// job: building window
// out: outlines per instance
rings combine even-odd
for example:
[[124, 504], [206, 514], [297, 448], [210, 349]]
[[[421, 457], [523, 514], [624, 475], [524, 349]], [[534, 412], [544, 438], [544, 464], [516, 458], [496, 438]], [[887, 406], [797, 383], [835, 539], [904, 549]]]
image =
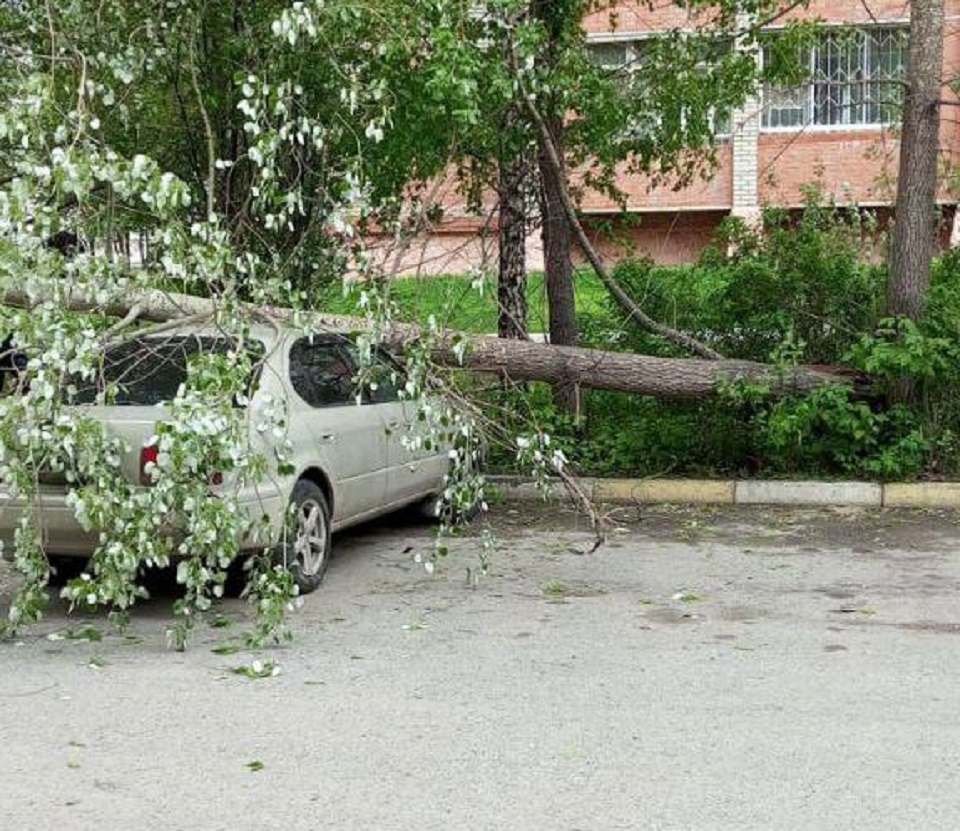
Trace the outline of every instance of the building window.
[[822, 33], [814, 44], [803, 51], [800, 63], [809, 68], [809, 80], [803, 84], [789, 87], [769, 85], [764, 88], [763, 127], [773, 129], [797, 129], [809, 126], [819, 127], [884, 125], [898, 122], [901, 110], [907, 53], [908, 32], [906, 28], [883, 27], [867, 29], [838, 29]]
[[[645, 75], [653, 77], [663, 70], [663, 59], [658, 50], [658, 39], [651, 35], [630, 40], [595, 41], [588, 44], [588, 53], [593, 63], [611, 74], [623, 78], [624, 89], [629, 88], [638, 94], [652, 101], [643, 91], [644, 85], [651, 82]], [[625, 138], [632, 139], [649, 137], [662, 128], [665, 121], [679, 123], [684, 130], [690, 122], [686, 108], [689, 104], [679, 103], [679, 117], [671, 119], [669, 114], [651, 111], [644, 120], [627, 130]], [[709, 43], [705, 41], [699, 47], [703, 54], [696, 63], [695, 71], [700, 77], [707, 78], [711, 67], [731, 53], [732, 43], [726, 40]], [[709, 120], [713, 134], [717, 138], [728, 138], [732, 131], [732, 120], [730, 108], [715, 107], [710, 109]]]
[[618, 41], [620, 42], [602, 42], [589, 44], [589, 56], [593, 63], [602, 68], [614, 72], [624, 70], [634, 59], [634, 53], [635, 49], [634, 42]]

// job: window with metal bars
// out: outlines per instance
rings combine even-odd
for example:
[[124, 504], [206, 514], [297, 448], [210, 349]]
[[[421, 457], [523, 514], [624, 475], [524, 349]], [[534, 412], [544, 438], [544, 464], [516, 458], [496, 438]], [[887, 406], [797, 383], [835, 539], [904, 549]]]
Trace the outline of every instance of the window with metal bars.
[[837, 29], [821, 33], [814, 45], [805, 49], [800, 59], [809, 72], [807, 82], [794, 86], [767, 85], [764, 89], [763, 127], [771, 129], [797, 129], [811, 126], [824, 127], [881, 125], [897, 123], [900, 116], [907, 56], [908, 30], [903, 27], [878, 27], [866, 29]]

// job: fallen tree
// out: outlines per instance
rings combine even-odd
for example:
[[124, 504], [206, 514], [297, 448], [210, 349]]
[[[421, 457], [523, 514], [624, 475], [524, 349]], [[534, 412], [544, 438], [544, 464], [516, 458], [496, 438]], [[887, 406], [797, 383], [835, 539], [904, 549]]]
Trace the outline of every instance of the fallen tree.
[[[431, 346], [434, 359], [441, 364], [499, 376], [510, 380], [575, 384], [583, 388], [607, 390], [674, 400], [687, 400], [709, 397], [725, 384], [741, 380], [763, 385], [775, 394], [804, 393], [827, 384], [853, 384], [850, 373], [839, 368], [802, 366], [778, 367], [745, 360], [672, 358], [562, 346], [452, 332], [440, 332]], [[104, 303], [78, 293], [57, 300], [74, 312], [98, 312], [120, 320], [113, 332], [142, 321], [155, 324], [154, 329], [215, 319], [218, 310], [215, 300], [181, 294], [152, 291], [127, 294]], [[363, 318], [318, 312], [300, 316], [314, 327], [340, 331], [361, 331], [369, 326]], [[423, 329], [412, 324], [392, 323], [385, 335], [387, 345], [399, 352], [424, 337]], [[248, 308], [252, 316], [281, 325], [290, 322], [294, 313], [290, 308]], [[43, 300], [19, 291], [7, 291], [0, 300], [4, 305], [29, 309]]]

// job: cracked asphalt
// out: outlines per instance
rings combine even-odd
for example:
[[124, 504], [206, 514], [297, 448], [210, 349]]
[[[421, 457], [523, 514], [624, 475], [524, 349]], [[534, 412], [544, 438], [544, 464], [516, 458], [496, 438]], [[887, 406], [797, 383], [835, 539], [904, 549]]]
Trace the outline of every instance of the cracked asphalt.
[[[509, 504], [496, 506], [490, 522], [498, 540], [489, 575], [476, 580], [477, 540], [458, 538], [432, 578], [412, 558], [431, 547], [430, 529], [396, 517], [340, 535], [326, 582], [293, 618], [294, 643], [260, 653], [225, 653], [251, 620], [243, 600], [227, 599], [218, 609], [216, 626], [200, 625], [186, 653], [168, 652], [164, 636], [174, 589], [160, 581], [125, 633], [113, 632], [104, 618], [68, 617], [60, 606], [13, 642], [0, 644], [0, 828], [11, 831], [63, 829], [564, 829], [954, 829], [960, 826], [960, 524], [951, 512], [737, 508], [619, 510], [608, 544], [591, 554], [588, 523], [564, 507]], [[250, 679], [232, 671], [255, 661], [276, 663], [279, 675]], [[7, 563], [0, 566], [0, 610], [4, 613], [16, 582]]]

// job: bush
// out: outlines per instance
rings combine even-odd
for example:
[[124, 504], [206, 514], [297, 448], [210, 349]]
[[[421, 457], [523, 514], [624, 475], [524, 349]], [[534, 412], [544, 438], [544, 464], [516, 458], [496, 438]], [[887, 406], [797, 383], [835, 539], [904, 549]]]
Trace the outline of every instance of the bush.
[[833, 475], [873, 478], [885, 480], [913, 478], [923, 472], [929, 447], [915, 414], [905, 407], [898, 405], [885, 410], [875, 410], [867, 402], [852, 400], [849, 388], [827, 385], [802, 398], [780, 399], [758, 412], [751, 425], [760, 445], [765, 470], [778, 474]]
[[[882, 409], [852, 398], [849, 388], [829, 385], [802, 397], [771, 398], [765, 390], [737, 384], [725, 390], [719, 398], [700, 402], [676, 403], [609, 392], [585, 391], [583, 398], [583, 417], [579, 425], [553, 408], [548, 386], [537, 384], [522, 392], [500, 393], [498, 403], [516, 415], [518, 430], [529, 413], [568, 459], [574, 460], [578, 474], [590, 476], [785, 476], [850, 477], [887, 480], [915, 478], [929, 469], [931, 455], [946, 449], [927, 434], [915, 411], [900, 405]], [[512, 448], [503, 448], [493, 453], [489, 462], [495, 472], [517, 472]]]
[[[797, 346], [797, 358], [809, 363], [830, 364], [839, 362], [861, 332], [868, 331], [879, 317], [885, 281], [883, 268], [863, 261], [864, 236], [873, 226], [853, 210], [820, 206], [815, 193], [797, 221], [786, 211], [770, 210], [765, 213], [762, 233], [749, 229], [740, 220], [729, 220], [722, 226], [715, 245], [705, 250], [695, 266], [664, 268], [642, 260], [625, 261], [616, 268], [615, 275], [648, 314], [674, 327], [692, 332], [729, 357], [768, 361], [787, 339]], [[675, 347], [629, 323], [612, 339], [630, 348], [661, 355], [679, 354]], [[610, 304], [611, 319], [623, 318], [622, 311]], [[616, 332], [611, 326], [606, 333], [608, 337]]]
[[[504, 405], [506, 412], [515, 414], [518, 430], [529, 413], [582, 475], [639, 477], [665, 475], [739, 475], [749, 472], [751, 443], [738, 415], [725, 403], [714, 400], [682, 404], [606, 391], [583, 391], [582, 419], [579, 425], [553, 407], [548, 386], [534, 383], [527, 389], [500, 396], [499, 404]], [[517, 472], [512, 449], [502, 448], [492, 453], [489, 463], [496, 472]]]
[[[827, 387], [804, 397], [769, 398], [762, 390], [733, 387], [719, 401], [679, 404], [590, 391], [584, 395], [585, 425], [578, 429], [548, 409], [550, 428], [587, 475], [732, 474], [843, 476], [896, 479], [960, 473], [960, 347], [960, 252], [948, 252], [935, 263], [924, 324], [882, 319], [886, 279], [884, 267], [865, 261], [865, 238], [876, 239], [875, 226], [855, 211], [822, 205], [813, 190], [799, 218], [783, 211], [766, 211], [762, 233], [730, 221], [694, 266], [660, 267], [647, 260], [628, 260], [617, 265], [615, 275], [648, 314], [676, 328], [691, 332], [730, 357], [777, 363], [850, 364], [876, 379], [876, 394], [870, 401], [856, 400], [846, 387]], [[611, 300], [604, 313], [581, 316], [583, 340], [588, 345], [660, 355], [684, 355], [677, 348], [631, 323]], [[889, 405], [887, 394], [906, 376], [919, 392], [915, 406]]]

